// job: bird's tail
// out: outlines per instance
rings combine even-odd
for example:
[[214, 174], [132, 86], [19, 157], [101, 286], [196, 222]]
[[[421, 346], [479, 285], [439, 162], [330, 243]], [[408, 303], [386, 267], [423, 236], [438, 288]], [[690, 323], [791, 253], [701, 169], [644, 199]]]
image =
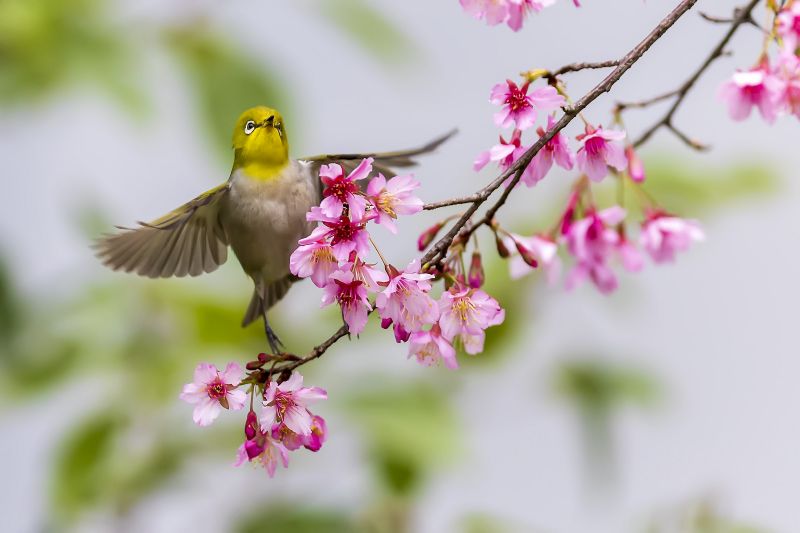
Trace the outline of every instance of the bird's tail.
[[292, 284], [299, 279], [291, 275], [267, 285], [262, 285], [263, 290], [259, 292], [259, 286], [255, 289], [247, 310], [242, 321], [242, 328], [263, 317], [264, 313], [285, 296]]

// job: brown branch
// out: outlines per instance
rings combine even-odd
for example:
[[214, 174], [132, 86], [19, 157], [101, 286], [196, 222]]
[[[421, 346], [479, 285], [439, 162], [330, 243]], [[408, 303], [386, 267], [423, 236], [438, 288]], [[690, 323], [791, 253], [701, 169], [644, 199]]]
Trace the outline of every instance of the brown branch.
[[566, 65], [554, 71], [545, 73], [545, 77], [550, 78], [554, 78], [561, 75], [572, 72], [576, 72], [589, 69], [597, 69], [614, 67], [620, 65], [620, 60], [607, 60], [609, 61], [595, 62], [579, 62]]
[[760, 0], [751, 0], [744, 6], [736, 9], [730, 27], [722, 39], [696, 71], [672, 94], [677, 97], [664, 116], [643, 133], [633, 144], [634, 147], [639, 147], [650, 139], [655, 132], [664, 127], [677, 131], [672, 124], [673, 117], [689, 92], [694, 86], [698, 80], [714, 61], [725, 54], [725, 48], [741, 25], [747, 23], [748, 19], [752, 19], [752, 12]]
[[[584, 109], [600, 96], [609, 91], [612, 87], [648, 50], [661, 37], [690, 9], [696, 4], [697, 0], [683, 0], [640, 42], [620, 60], [597, 63], [577, 63], [565, 66], [555, 72], [553, 76], [567, 72], [572, 72], [586, 68], [600, 68], [616, 66], [611, 73], [573, 105], [564, 108], [564, 114], [559, 121], [542, 136], [508, 169], [483, 188], [469, 196], [427, 204], [424, 208], [430, 210], [453, 205], [471, 204], [447, 233], [437, 241], [423, 257], [421, 262], [424, 267], [438, 264], [445, 256], [454, 239], [467, 225], [474, 214], [503, 183], [513, 175], [512, 179], [498, 200], [487, 211], [478, 223], [470, 226], [466, 231], [470, 234], [483, 224], [489, 224], [496, 213], [506, 201], [532, 159], [556, 134], [564, 128]], [[341, 327], [328, 339], [314, 348], [308, 355], [276, 366], [271, 373], [284, 380], [291, 371], [321, 356], [337, 341], [348, 334], [347, 325]]]

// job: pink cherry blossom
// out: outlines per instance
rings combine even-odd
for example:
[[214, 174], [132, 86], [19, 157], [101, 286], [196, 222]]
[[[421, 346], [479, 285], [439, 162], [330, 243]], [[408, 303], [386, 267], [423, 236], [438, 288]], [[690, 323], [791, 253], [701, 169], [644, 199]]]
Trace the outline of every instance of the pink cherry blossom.
[[794, 115], [800, 119], [800, 57], [787, 53], [780, 54], [776, 66], [776, 73], [783, 82], [784, 91], [781, 100], [781, 106], [786, 112]]
[[235, 410], [239, 410], [244, 406], [247, 396], [245, 391], [236, 389], [243, 376], [242, 368], [237, 364], [232, 362], [227, 364], [225, 370], [221, 372], [212, 364], [202, 363], [197, 366], [194, 372], [194, 381], [184, 386], [179, 398], [195, 406], [193, 416], [194, 422], [200, 426], [208, 426], [219, 416], [223, 408]]
[[525, 17], [531, 12], [539, 12], [545, 7], [553, 4], [555, 0], [509, 0], [509, 17], [507, 21], [508, 26], [515, 32], [521, 30]]
[[634, 244], [629, 241], [622, 235], [620, 235], [620, 239], [616, 246], [616, 252], [620, 259], [624, 269], [629, 272], [640, 272], [644, 266], [644, 259], [639, 251]]
[[377, 292], [382, 289], [380, 285], [388, 282], [389, 277], [384, 270], [376, 268], [374, 264], [366, 263], [353, 253], [350, 258], [350, 262], [343, 266], [341, 270], [348, 270], [352, 272], [354, 281], [361, 281], [365, 289], [370, 292]]
[[506, 246], [509, 250], [516, 248], [517, 252], [511, 256], [509, 264], [511, 279], [518, 279], [532, 272], [535, 268], [532, 264], [532, 260], [542, 265], [548, 282], [555, 283], [560, 275], [561, 269], [561, 261], [557, 254], [558, 246], [552, 239], [543, 235], [535, 235], [528, 237], [512, 233], [507, 239]]
[[263, 408], [260, 419], [261, 430], [266, 433], [271, 433], [274, 424], [283, 424], [291, 431], [302, 436], [310, 435], [313, 421], [311, 413], [307, 410], [307, 404], [313, 401], [328, 399], [326, 391], [317, 387], [303, 387], [303, 377], [299, 372], [295, 371], [288, 380], [279, 385], [274, 381], [270, 381], [264, 395]]
[[443, 227], [445, 223], [441, 222], [437, 222], [437, 223], [427, 229], [419, 235], [417, 242], [417, 248], [420, 252], [425, 250], [431, 243], [436, 236]]
[[325, 421], [321, 416], [313, 415], [312, 420], [311, 433], [307, 436], [306, 436], [303, 444], [305, 448], [313, 452], [319, 451], [327, 438], [327, 426]]
[[340, 270], [331, 275], [330, 282], [325, 286], [322, 301], [322, 306], [326, 306], [338, 301], [344, 319], [349, 328], [349, 332], [356, 335], [362, 332], [367, 323], [368, 313], [372, 308], [368, 298], [368, 293], [363, 281], [355, 279], [353, 272]]
[[289, 450], [280, 442], [270, 437], [270, 435], [264, 433], [259, 429], [259, 433], [257, 437], [251, 440], [246, 440], [239, 448], [237, 454], [237, 459], [233, 466], [240, 466], [247, 461], [260, 463], [266, 470], [269, 476], [273, 477], [276, 471], [279, 461], [284, 468], [288, 468], [289, 454]]
[[775, 121], [779, 111], [784, 89], [784, 85], [781, 80], [770, 71], [768, 64], [765, 63], [747, 71], [737, 71], [732, 78], [721, 86], [719, 93], [720, 98], [727, 103], [730, 117], [736, 121], [741, 121], [749, 117], [753, 107], [757, 107], [764, 120], [771, 124]]
[[509, 0], [459, 0], [461, 5], [465, 11], [476, 19], [485, 19], [488, 25], [493, 26], [505, 22], [509, 14]]
[[331, 251], [336, 260], [342, 262], [348, 260], [350, 253], [354, 251], [361, 256], [365, 256], [370, 252], [369, 235], [365, 228], [366, 223], [368, 219], [353, 219], [345, 215], [338, 217], [329, 217], [323, 213], [320, 207], [313, 207], [307, 215], [307, 219], [311, 221], [317, 221], [322, 223], [307, 237], [299, 241], [300, 245], [329, 241], [331, 245]]
[[331, 275], [338, 270], [338, 262], [334, 256], [332, 248], [328, 242], [322, 241], [316, 241], [301, 245], [290, 255], [290, 270], [292, 274], [301, 278], [305, 278], [310, 277], [316, 286], [322, 288], [328, 283]]
[[612, 256], [619, 251], [618, 246], [621, 240], [619, 233], [615, 226], [621, 223], [625, 217], [625, 210], [617, 205], [599, 212], [591, 211], [582, 219], [577, 220], [572, 223], [566, 235], [567, 250], [575, 259], [575, 264], [568, 275], [566, 281], [567, 289], [572, 289], [588, 278], [592, 281], [601, 292], [606, 294], [614, 291], [618, 285], [616, 276], [608, 265]]
[[431, 366], [442, 361], [447, 368], [454, 369], [458, 368], [455, 350], [451, 343], [441, 335], [441, 329], [437, 323], [428, 331], [416, 331], [411, 335], [409, 343], [409, 358], [415, 357], [419, 363], [425, 366]]
[[704, 241], [704, 233], [697, 221], [679, 218], [660, 211], [650, 212], [642, 226], [640, 238], [641, 245], [656, 263], [674, 262], [676, 252], [687, 250], [693, 241]]
[[479, 171], [485, 167], [491, 161], [498, 162], [499, 167], [503, 172], [509, 169], [529, 148], [521, 144], [521, 131], [515, 129], [510, 140], [508, 142], [500, 135], [500, 144], [496, 145], [489, 150], [478, 155], [473, 165], [474, 170]]
[[485, 330], [489, 327], [502, 323], [505, 317], [505, 313], [496, 300], [480, 289], [473, 289], [469, 287], [455, 285], [443, 293], [439, 301], [440, 315], [439, 324], [444, 338], [452, 343], [456, 338], [460, 339], [465, 351], [470, 354], [477, 354], [484, 350]]
[[782, 38], [785, 50], [793, 55], [800, 41], [800, 2], [795, 1], [781, 11], [777, 17], [777, 33]]
[[399, 215], [413, 215], [423, 210], [423, 201], [412, 194], [414, 190], [420, 187], [420, 183], [410, 175], [396, 176], [387, 181], [383, 174], [379, 174], [370, 181], [367, 188], [367, 195], [377, 211], [377, 223], [384, 226], [393, 233], [398, 233], [394, 220]]
[[495, 85], [491, 91], [490, 100], [493, 104], [502, 106], [501, 110], [494, 115], [495, 124], [501, 127], [506, 128], [515, 124], [515, 128], [521, 130], [527, 129], [534, 125], [537, 117], [537, 112], [549, 113], [565, 104], [565, 99], [554, 87], [550, 86], [539, 87], [528, 93], [530, 82], [526, 81], [521, 87], [510, 79], [503, 83]]
[[[554, 162], [563, 169], [570, 170], [574, 167], [575, 161], [575, 156], [570, 150], [565, 136], [560, 131], [554, 135], [552, 139], [546, 143], [534, 157], [523, 175], [521, 179], [527, 186], [531, 187], [543, 179], [552, 167]], [[552, 129], [556, 122], [552, 116], [548, 116], [547, 130]], [[545, 130], [540, 127], [536, 130], [540, 138], [545, 134]]]
[[625, 149], [625, 153], [628, 163], [628, 174], [631, 180], [636, 183], [641, 183], [645, 181], [646, 175], [644, 165], [632, 145], [628, 145]]
[[611, 129], [607, 130], [600, 126], [596, 129], [587, 125], [585, 133], [576, 137], [583, 142], [577, 153], [576, 159], [578, 168], [588, 176], [594, 182], [602, 181], [608, 173], [608, 165], [619, 171], [625, 170], [627, 162], [623, 147], [619, 142], [627, 136], [624, 131]]
[[366, 201], [360, 193], [359, 187], [355, 182], [369, 176], [372, 171], [373, 158], [365, 158], [359, 164], [349, 175], [345, 176], [344, 171], [340, 165], [336, 164], [325, 165], [321, 167], [319, 175], [325, 187], [323, 191], [323, 199], [320, 205], [323, 214], [328, 217], [337, 218], [343, 215], [344, 202], [348, 204], [348, 216], [354, 220], [360, 220], [364, 218], [366, 205]]
[[420, 266], [418, 260], [413, 260], [403, 272], [398, 271], [390, 272], [390, 279], [385, 289], [376, 296], [376, 306], [383, 321], [381, 326], [386, 327], [393, 324], [396, 341], [401, 342], [406, 341], [411, 333], [420, 330], [426, 325], [434, 324], [440, 315], [435, 301], [427, 294], [431, 289], [430, 280], [432, 275], [419, 273]]

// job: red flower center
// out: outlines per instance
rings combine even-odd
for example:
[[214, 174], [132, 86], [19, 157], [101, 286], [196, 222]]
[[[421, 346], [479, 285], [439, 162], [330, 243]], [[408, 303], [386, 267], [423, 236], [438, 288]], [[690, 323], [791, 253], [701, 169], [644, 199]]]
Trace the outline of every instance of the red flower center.
[[324, 224], [333, 230], [331, 244], [335, 245], [343, 241], [351, 241], [360, 230], [363, 229], [363, 225], [359, 224], [353, 224], [350, 220], [348, 216], [342, 215], [338, 222], [328, 223], [330, 222], [325, 222]]
[[218, 379], [207, 385], [206, 390], [209, 397], [215, 400], [218, 400], [225, 397], [227, 394], [227, 384], [223, 383]]
[[324, 197], [333, 196], [345, 203], [348, 194], [355, 194], [359, 190], [355, 183], [349, 180], [345, 179], [343, 175], [334, 180], [334, 181], [327, 186], [323, 193]]
[[510, 106], [512, 112], [517, 112], [526, 108], [532, 107], [527, 96], [528, 82], [521, 87], [516, 86], [515, 84], [509, 85], [509, 90], [506, 96], [505, 103]]

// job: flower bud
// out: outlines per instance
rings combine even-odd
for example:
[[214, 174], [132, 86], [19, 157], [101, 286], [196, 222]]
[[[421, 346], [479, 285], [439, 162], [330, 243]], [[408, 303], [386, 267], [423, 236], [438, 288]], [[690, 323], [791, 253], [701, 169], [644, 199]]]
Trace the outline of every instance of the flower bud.
[[481, 254], [475, 251], [472, 255], [468, 276], [468, 280], [470, 287], [476, 289], [481, 287], [485, 280], [485, 273], [482, 265]]
[[498, 255], [502, 258], [508, 258], [511, 254], [505, 244], [499, 236], [499, 235], [495, 234], [495, 242], [497, 249]]
[[439, 222], [429, 228], [422, 233], [419, 237], [417, 242], [418, 250], [423, 251], [429, 246], [444, 225], [443, 223]]
[[254, 411], [250, 410], [247, 415], [246, 419], [245, 428], [245, 435], [247, 440], [251, 440], [255, 438], [257, 434], [258, 424], [259, 424], [257, 416]]
[[632, 145], [628, 145], [625, 150], [625, 152], [628, 162], [628, 173], [632, 181], [636, 183], [640, 183], [644, 182], [646, 176], [644, 166], [641, 160], [636, 153]]
[[538, 261], [533, 255], [531, 251], [515, 240], [515, 245], [517, 250], [524, 261], [532, 268], [538, 268]]

